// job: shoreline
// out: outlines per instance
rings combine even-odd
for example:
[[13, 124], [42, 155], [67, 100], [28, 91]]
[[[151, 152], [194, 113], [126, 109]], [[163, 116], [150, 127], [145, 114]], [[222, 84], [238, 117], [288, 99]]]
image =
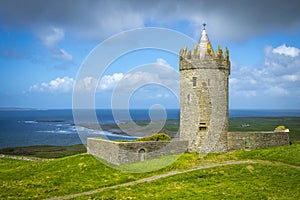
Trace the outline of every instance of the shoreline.
[[[229, 131], [233, 132], [236, 131], [270, 131], [274, 130], [278, 126], [283, 125], [290, 129], [290, 141], [295, 142], [300, 141], [300, 117], [234, 117], [229, 119]], [[117, 126], [120, 124], [126, 126], [126, 130], [129, 126], [130, 129], [131, 122], [127, 121], [121, 121], [123, 122], [106, 124], [101, 124], [101, 130], [106, 131], [115, 135], [116, 136], [132, 136], [124, 132]], [[176, 134], [179, 129], [179, 120], [170, 119], [172, 120], [167, 120], [164, 126], [159, 132], [164, 132], [168, 134], [172, 138], [176, 137]], [[67, 126], [76, 126], [95, 130], [99, 130], [99, 124], [67, 124]], [[135, 123], [140, 126], [144, 126], [148, 124], [150, 120], [136, 120]], [[47, 145], [41, 144], [37, 144], [31, 145], [21, 144], [21, 143], [16, 147], [21, 147], [36, 146], [38, 145], [43, 146]], [[15, 148], [15, 146], [8, 146], [2, 147], [0, 149], [9, 148]], [[70, 144], [66, 143], [61, 145], [65, 146], [71, 146], [77, 143]], [[55, 143], [50, 145], [56, 145]], [[133, 132], [135, 130], [130, 130]], [[80, 144], [80, 142], [76, 144]]]

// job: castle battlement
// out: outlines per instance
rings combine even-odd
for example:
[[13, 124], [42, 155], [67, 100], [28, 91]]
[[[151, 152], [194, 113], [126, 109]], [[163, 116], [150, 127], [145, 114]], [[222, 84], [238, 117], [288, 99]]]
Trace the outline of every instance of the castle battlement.
[[219, 44], [218, 49], [215, 53], [210, 42], [208, 42], [206, 48], [201, 50], [201, 46], [199, 44], [195, 45], [193, 50], [189, 50], [185, 47], [179, 51], [180, 59], [180, 69], [178, 70], [183, 70], [200, 68], [205, 69], [211, 68], [212, 69], [227, 69], [229, 72], [230, 70], [229, 50], [226, 46], [225, 52], [224, 54], [222, 48]]

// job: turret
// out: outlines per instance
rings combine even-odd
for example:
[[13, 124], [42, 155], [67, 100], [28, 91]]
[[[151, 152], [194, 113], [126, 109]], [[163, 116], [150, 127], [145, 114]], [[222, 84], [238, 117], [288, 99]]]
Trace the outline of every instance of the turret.
[[189, 140], [189, 145], [188, 150], [192, 152], [223, 152], [227, 151], [228, 112], [228, 78], [230, 71], [229, 51], [227, 47], [224, 52], [222, 48], [219, 44], [217, 51], [214, 51], [206, 31], [205, 24], [203, 24], [203, 29], [198, 44], [194, 45], [194, 49], [190, 50], [186, 47], [180, 50], [180, 68], [179, 66], [180, 74], [180, 137], [184, 140]]

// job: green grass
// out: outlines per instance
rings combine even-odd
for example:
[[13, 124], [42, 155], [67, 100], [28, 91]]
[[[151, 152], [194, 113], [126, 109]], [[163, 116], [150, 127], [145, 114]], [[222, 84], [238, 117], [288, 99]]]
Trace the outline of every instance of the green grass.
[[125, 188], [111, 189], [93, 195], [77, 198], [80, 199], [164, 199], [300, 199], [300, 181], [300, 174], [299, 170], [293, 169], [287, 167], [257, 164], [241, 164], [243, 165], [226, 166], [218, 167], [181, 174], [147, 183], [143, 183]]
[[[229, 131], [233, 131], [231, 132], [238, 131], [272, 131], [277, 127], [282, 125], [289, 129], [290, 131], [290, 141], [294, 142], [296, 141], [300, 141], [300, 117], [244, 117], [242, 118], [230, 118], [229, 121]], [[250, 127], [242, 127], [242, 124], [250, 124]]]
[[0, 149], [0, 154], [10, 155], [29, 156], [43, 158], [59, 158], [78, 154], [87, 152], [86, 151], [86, 147], [82, 144], [78, 144], [80, 145], [66, 146], [46, 146], [48, 145], [40, 146], [36, 146], [18, 147], [6, 148]]
[[248, 151], [236, 151], [231, 153], [232, 156], [235, 156], [239, 159], [256, 159], [263, 160], [276, 161], [286, 163], [288, 164], [300, 166], [300, 145], [298, 144], [291, 144], [293, 145], [287, 146], [275, 147], [263, 149], [259, 149]]
[[102, 187], [113, 185], [135, 180], [141, 175], [134, 176], [128, 173], [123, 173], [106, 166], [90, 155], [86, 154], [82, 154], [64, 158], [56, 159], [52, 161], [44, 162], [34, 162], [6, 159], [2, 158], [0, 161], [1, 170], [0, 179], [1, 180], [0, 199], [15, 198], [39, 198], [37, 199], [80, 192]]
[[[201, 156], [195, 153], [186, 153], [181, 155], [176, 161], [164, 168], [153, 172], [139, 174], [122, 172], [104, 165], [92, 156], [87, 154], [81, 154], [44, 162], [38, 161], [34, 162], [28, 161], [16, 160], [5, 158], [0, 158], [0, 199], [17, 198], [30, 199], [39, 199], [77, 193], [128, 182], [155, 175], [166, 173], [172, 171], [178, 171], [193, 168], [210, 163], [217, 163], [230, 160], [255, 159], [259, 159], [277, 161], [300, 166], [300, 144], [293, 144], [292, 146], [278, 147], [249, 151], [239, 151], [230, 153], [218, 154], [209, 154]], [[109, 190], [90, 197], [97, 198], [122, 198], [134, 196], [138, 199], [145, 198], [160, 198], [158, 199], [181, 197], [181, 198], [188, 197], [188, 199], [207, 198], [265, 199], [269, 198], [274, 199], [289, 197], [296, 200], [299, 196], [299, 190], [300, 170], [286, 166], [263, 164], [250, 164], [243, 165], [216, 167], [211, 169], [199, 170], [152, 182], [114, 190]], [[128, 164], [125, 166], [134, 170], [168, 161], [168, 159], [174, 159], [173, 155], [138, 163]]]

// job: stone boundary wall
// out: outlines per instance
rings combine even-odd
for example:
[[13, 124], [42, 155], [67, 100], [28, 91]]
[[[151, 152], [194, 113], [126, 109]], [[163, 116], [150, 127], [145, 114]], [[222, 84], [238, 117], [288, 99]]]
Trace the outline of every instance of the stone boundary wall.
[[262, 148], [266, 148], [274, 146], [288, 146], [289, 144], [289, 133], [287, 132], [283, 132], [270, 131], [266, 132], [228, 132], [227, 136], [228, 142], [228, 149], [229, 151], [236, 150], [242, 150]]
[[164, 142], [158, 141], [151, 141], [129, 142], [118, 142], [96, 138], [87, 138], [87, 153], [91, 154], [97, 157], [105, 160], [113, 164], [119, 165], [122, 164], [142, 161], [150, 158], [154, 158], [167, 155], [174, 154], [182, 153], [187, 151], [188, 141], [186, 141], [175, 139], [171, 141]]

